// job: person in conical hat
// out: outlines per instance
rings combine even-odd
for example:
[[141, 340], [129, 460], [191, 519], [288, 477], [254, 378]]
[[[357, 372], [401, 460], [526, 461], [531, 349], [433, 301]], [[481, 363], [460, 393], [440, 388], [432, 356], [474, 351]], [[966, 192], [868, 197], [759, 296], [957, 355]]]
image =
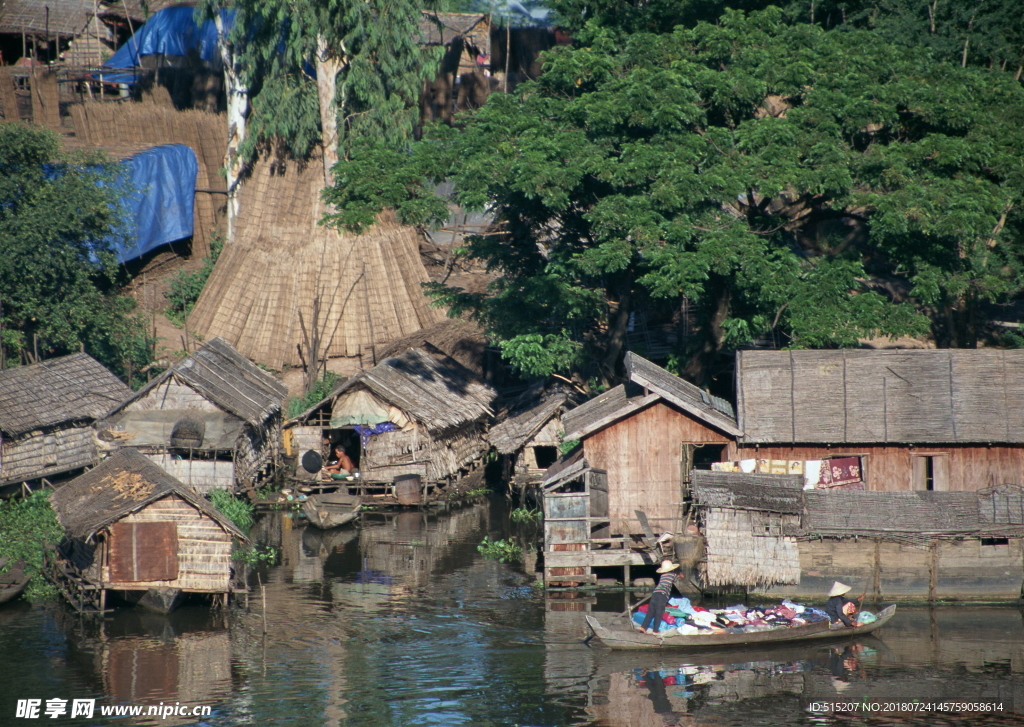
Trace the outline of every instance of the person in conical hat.
[[833, 624], [841, 623], [852, 628], [854, 625], [849, 616], [855, 615], [859, 607], [857, 602], [843, 597], [851, 590], [851, 586], [835, 581], [829, 593], [829, 597], [824, 608]]
[[652, 634], [659, 633], [661, 627], [663, 614], [673, 587], [679, 574], [679, 564], [665, 558], [657, 571], [661, 576], [651, 598], [647, 613], [639, 630]]

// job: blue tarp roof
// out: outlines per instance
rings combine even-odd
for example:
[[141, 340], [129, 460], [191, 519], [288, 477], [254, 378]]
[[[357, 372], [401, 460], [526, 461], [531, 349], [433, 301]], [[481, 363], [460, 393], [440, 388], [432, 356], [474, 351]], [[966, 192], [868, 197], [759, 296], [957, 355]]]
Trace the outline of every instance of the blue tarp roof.
[[170, 144], [151, 148], [124, 160], [126, 175], [121, 184], [128, 189], [122, 199], [129, 210], [133, 220], [134, 246], [119, 246], [117, 252], [119, 263], [134, 259], [161, 245], [191, 236], [193, 232], [193, 207], [198, 166], [196, 156], [190, 147], [180, 144]]
[[[194, 22], [194, 7], [168, 7], [154, 14], [102, 67], [122, 71], [139, 68], [141, 56], [159, 54], [177, 56], [185, 56], [195, 49], [203, 60], [211, 62], [217, 54], [217, 30], [212, 20], [205, 21], [201, 28]], [[136, 80], [136, 72], [103, 72], [103, 81], [133, 84]], [[234, 10], [221, 9], [221, 13], [226, 29], [230, 28], [234, 17]]]

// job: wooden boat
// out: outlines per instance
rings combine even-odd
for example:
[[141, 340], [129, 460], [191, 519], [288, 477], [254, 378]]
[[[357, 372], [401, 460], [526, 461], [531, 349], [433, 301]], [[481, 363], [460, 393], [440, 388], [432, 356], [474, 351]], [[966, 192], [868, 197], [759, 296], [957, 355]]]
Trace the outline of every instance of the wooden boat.
[[[19, 560], [13, 564], [8, 571], [0, 574], [0, 604], [13, 600], [19, 596], [26, 588], [30, 577], [25, 573], [23, 560]], [[9, 559], [5, 558], [0, 561], [0, 569], [6, 566]]]
[[889, 605], [879, 613], [876, 621], [861, 626], [849, 627], [841, 626], [833, 627], [827, 620], [803, 626], [752, 632], [715, 632], [704, 635], [674, 635], [646, 634], [634, 629], [602, 625], [592, 614], [585, 618], [596, 636], [609, 648], [623, 650], [678, 649], [701, 650], [753, 644], [757, 646], [798, 641], [842, 638], [870, 633], [881, 627], [892, 618], [896, 610], [896, 605]]
[[342, 526], [356, 519], [362, 505], [362, 498], [358, 496], [344, 493], [329, 493], [309, 496], [302, 504], [302, 512], [308, 519], [311, 525], [321, 529], [327, 529]]

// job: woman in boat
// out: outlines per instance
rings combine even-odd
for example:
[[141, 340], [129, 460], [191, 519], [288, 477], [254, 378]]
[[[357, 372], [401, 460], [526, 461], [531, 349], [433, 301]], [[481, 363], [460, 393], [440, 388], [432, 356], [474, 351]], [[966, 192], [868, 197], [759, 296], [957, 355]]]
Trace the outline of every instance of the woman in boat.
[[849, 617], [855, 615], [859, 608], [857, 601], [853, 601], [844, 597], [853, 587], [835, 581], [829, 593], [829, 598], [825, 605], [824, 610], [833, 624], [841, 623], [848, 627], [855, 626]]
[[[662, 618], [672, 589], [675, 584], [679, 574], [679, 565], [665, 558], [657, 571], [661, 576], [651, 598], [647, 613], [639, 630], [651, 634], [655, 634], [659, 632], [662, 622]], [[653, 629], [648, 627], [653, 625]]]

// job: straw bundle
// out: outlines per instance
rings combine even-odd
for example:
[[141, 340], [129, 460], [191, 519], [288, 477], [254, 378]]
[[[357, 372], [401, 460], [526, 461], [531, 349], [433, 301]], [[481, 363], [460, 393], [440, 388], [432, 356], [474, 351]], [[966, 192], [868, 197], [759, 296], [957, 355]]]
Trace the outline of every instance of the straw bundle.
[[413, 228], [401, 226], [390, 213], [381, 216], [377, 225], [361, 235], [337, 232], [317, 224], [326, 210], [319, 197], [323, 182], [321, 163], [314, 159], [304, 166], [267, 159], [256, 164], [241, 193], [241, 213], [235, 241], [225, 248], [188, 322], [203, 337], [223, 336], [244, 355], [275, 370], [308, 364], [310, 341], [315, 336], [320, 340], [318, 358], [370, 356], [372, 348], [442, 321], [442, 313], [431, 308], [420, 287], [428, 278], [418, 254], [419, 236]]

